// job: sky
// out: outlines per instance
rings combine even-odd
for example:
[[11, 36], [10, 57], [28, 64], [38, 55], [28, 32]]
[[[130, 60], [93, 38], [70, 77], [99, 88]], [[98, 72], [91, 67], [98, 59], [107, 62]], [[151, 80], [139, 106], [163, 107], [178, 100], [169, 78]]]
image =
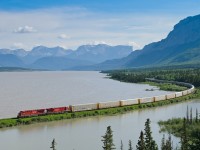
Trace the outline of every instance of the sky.
[[196, 0], [115, 0], [0, 0], [0, 48], [17, 49], [22, 48], [26, 50], [30, 50], [34, 47], [41, 45], [49, 47], [54, 47], [59, 46], [68, 49], [75, 49], [81, 45], [91, 44], [94, 45], [98, 44], [119, 45], [129, 45], [133, 46], [133, 49], [140, 49], [149, 43], [158, 41], [166, 37], [169, 32], [173, 30], [173, 26], [181, 20], [189, 16], [200, 14], [200, 1]]

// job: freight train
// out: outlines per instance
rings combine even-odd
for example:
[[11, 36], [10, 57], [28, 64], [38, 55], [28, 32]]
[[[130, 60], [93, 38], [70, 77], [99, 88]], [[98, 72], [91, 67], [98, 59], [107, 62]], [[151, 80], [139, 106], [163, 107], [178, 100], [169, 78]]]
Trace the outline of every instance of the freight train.
[[171, 83], [188, 87], [189, 89], [184, 91], [172, 93], [164, 95], [157, 96], [151, 97], [137, 98], [124, 100], [107, 102], [93, 103], [88, 104], [84, 104], [72, 105], [64, 107], [49, 108], [43, 109], [29, 110], [21, 111], [19, 112], [17, 117], [20, 118], [28, 117], [45, 115], [52, 114], [64, 113], [71, 112], [85, 111], [92, 110], [104, 109], [106, 108], [119, 107], [132, 105], [139, 104], [147, 103], [151, 103], [159, 101], [167, 100], [183, 96], [193, 93], [195, 90], [194, 86], [192, 84], [181, 82], [160, 80], [149, 78], [147, 80], [155, 82], [159, 82], [163, 83], [164, 82]]

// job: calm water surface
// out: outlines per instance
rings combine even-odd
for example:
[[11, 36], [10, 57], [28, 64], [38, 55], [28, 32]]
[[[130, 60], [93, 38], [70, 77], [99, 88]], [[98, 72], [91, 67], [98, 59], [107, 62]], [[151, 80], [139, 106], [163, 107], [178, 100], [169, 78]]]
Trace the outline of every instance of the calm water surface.
[[106, 75], [96, 72], [80, 72], [75, 72], [0, 72], [0, 118], [11, 117], [15, 117], [20, 110], [52, 107], [63, 106], [67, 106], [71, 104], [76, 104], [97, 102], [118, 100], [148, 96], [152, 96], [169, 93], [164, 91], [145, 91], [145, 89], [153, 88], [148, 85], [144, 85], [136, 84], [125, 83], [105, 78]]

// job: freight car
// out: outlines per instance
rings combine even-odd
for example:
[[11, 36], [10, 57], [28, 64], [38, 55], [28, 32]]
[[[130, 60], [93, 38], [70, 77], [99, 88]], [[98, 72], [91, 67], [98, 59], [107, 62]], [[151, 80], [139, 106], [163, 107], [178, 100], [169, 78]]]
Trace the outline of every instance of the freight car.
[[139, 103], [148, 103], [156, 101], [155, 100], [155, 98], [153, 97], [144, 97], [146, 98], [141, 98], [139, 99]]
[[176, 93], [171, 93], [173, 94], [167, 94], [166, 97], [167, 101], [169, 99], [172, 99], [176, 97], [175, 94]]
[[81, 104], [69, 106], [71, 107], [71, 111], [74, 112], [79, 111], [92, 110], [98, 109], [98, 104], [94, 103], [90, 103], [92, 104]]
[[125, 106], [137, 104], [139, 103], [138, 100], [140, 99], [135, 98], [137, 99], [133, 99], [121, 100], [120, 102], [120, 106]]
[[159, 101], [166, 100], [166, 95], [159, 95], [161, 96], [157, 96], [153, 97], [155, 98], [155, 101]]
[[183, 93], [181, 92], [176, 92], [175, 94], [177, 99], [177, 97], [179, 97], [183, 96]]
[[164, 83], [164, 82], [176, 84], [188, 87], [190, 89], [179, 92], [163, 95], [151, 97], [139, 98], [123, 100], [118, 101], [104, 102], [96, 103], [84, 104], [72, 105], [64, 107], [49, 108], [43, 109], [29, 110], [21, 111], [19, 112], [17, 117], [20, 118], [27, 117], [44, 115], [49, 114], [54, 114], [70, 112], [84, 111], [91, 110], [96, 110], [100, 109], [116, 107], [132, 105], [136, 104], [149, 103], [165, 100], [171, 99], [182, 96], [187, 95], [194, 92], [195, 90], [194, 86], [192, 84], [180, 82], [172, 81], [156, 80], [158, 79], [149, 78], [151, 79], [147, 79], [147, 80], [155, 82], [159, 82]]
[[104, 102], [98, 103], [99, 107], [99, 109], [110, 108], [115, 107], [119, 107], [120, 105], [120, 101], [113, 101], [109, 102]]

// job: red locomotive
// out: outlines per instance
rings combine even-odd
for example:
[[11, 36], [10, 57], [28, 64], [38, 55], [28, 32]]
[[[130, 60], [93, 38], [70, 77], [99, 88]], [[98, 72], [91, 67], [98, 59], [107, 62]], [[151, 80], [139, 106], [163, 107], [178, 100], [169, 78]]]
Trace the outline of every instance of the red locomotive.
[[35, 110], [29, 110], [21, 111], [18, 113], [18, 117], [22, 117], [20, 118], [25, 117], [35, 116], [44, 115], [46, 113], [46, 109], [39, 109]]
[[55, 108], [49, 108], [45, 109], [48, 111], [45, 113], [49, 114], [62, 113], [70, 111], [70, 108], [68, 107], [59, 107]]
[[63, 113], [71, 111], [71, 108], [69, 107], [58, 107], [54, 108], [49, 108], [43, 109], [29, 110], [21, 111], [19, 112], [17, 117], [20, 118], [26, 117], [37, 116], [49, 114], [54, 114]]

